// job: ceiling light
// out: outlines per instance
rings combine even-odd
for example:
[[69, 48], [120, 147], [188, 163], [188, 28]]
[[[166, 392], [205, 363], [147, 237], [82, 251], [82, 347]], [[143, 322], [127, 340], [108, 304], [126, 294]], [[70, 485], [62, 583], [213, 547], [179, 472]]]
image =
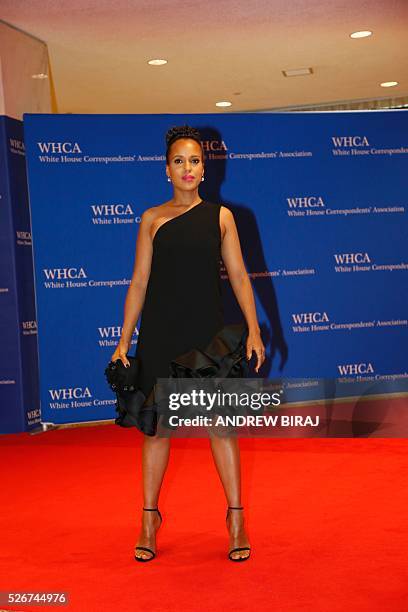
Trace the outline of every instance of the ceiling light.
[[350, 37], [353, 38], [357, 39], [358, 38], [362, 38], [370, 36], [373, 34], [373, 33], [374, 32], [366, 30], [368, 31], [357, 31], [350, 34]]
[[386, 82], [380, 83], [380, 86], [385, 87], [391, 87], [395, 86], [399, 84], [397, 81], [388, 81], [390, 82]]
[[228, 107], [232, 105], [232, 103], [228, 101], [220, 101], [215, 103], [215, 105], [218, 107]]
[[300, 76], [303, 75], [313, 74], [313, 69], [311, 68], [299, 68], [301, 69], [296, 69], [282, 70], [283, 75], [286, 77]]
[[40, 73], [36, 74], [33, 74], [32, 77], [34, 79], [47, 79], [48, 77], [48, 75], [44, 73]]
[[147, 63], [151, 65], [159, 66], [163, 65], [167, 63], [167, 60], [163, 59], [152, 59], [147, 62]]

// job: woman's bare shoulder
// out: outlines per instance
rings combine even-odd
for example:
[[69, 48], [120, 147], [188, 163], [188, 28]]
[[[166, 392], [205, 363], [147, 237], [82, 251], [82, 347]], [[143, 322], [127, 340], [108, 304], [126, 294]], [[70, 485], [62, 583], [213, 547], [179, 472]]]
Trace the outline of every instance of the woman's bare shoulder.
[[156, 218], [163, 214], [163, 212], [167, 210], [169, 205], [169, 202], [164, 202], [164, 203], [145, 209], [145, 210], [142, 215], [146, 220], [147, 221], [152, 221]]
[[226, 223], [230, 223], [234, 218], [233, 214], [230, 208], [226, 207], [225, 205], [221, 205], [220, 208], [220, 218], [222, 222]]
[[227, 206], [224, 204], [220, 204], [220, 210], [222, 214], [227, 214], [232, 213], [231, 209]]

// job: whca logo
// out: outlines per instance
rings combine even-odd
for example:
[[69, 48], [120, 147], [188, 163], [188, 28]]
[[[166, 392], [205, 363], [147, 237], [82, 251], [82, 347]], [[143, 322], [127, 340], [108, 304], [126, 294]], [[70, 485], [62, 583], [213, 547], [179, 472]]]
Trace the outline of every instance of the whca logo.
[[22, 321], [22, 329], [25, 330], [37, 330], [37, 321], [35, 320], [30, 320], [28, 321]]
[[77, 142], [36, 142], [42, 154], [43, 153], [62, 153], [66, 154], [73, 153], [82, 153], [82, 150]]
[[122, 327], [118, 325], [119, 326], [99, 327], [98, 326], [98, 330], [101, 338], [120, 338], [121, 336], [122, 331]]
[[19, 151], [25, 152], [25, 146], [24, 142], [18, 139], [16, 139], [10, 138], [9, 140], [11, 148], [21, 150]]
[[53, 400], [59, 400], [80, 399], [93, 397], [88, 387], [77, 387], [73, 388], [48, 389], [50, 395]]
[[320, 196], [296, 196], [294, 197], [290, 197], [286, 198], [287, 204], [289, 208], [294, 209], [322, 208], [324, 208], [325, 204], [323, 198]]
[[40, 409], [32, 409], [34, 410], [27, 411], [27, 413], [26, 414], [28, 419], [40, 418], [41, 414]]
[[348, 253], [334, 254], [334, 257], [337, 264], [356, 264], [371, 263], [371, 260], [367, 252], [358, 252], [356, 253]]
[[325, 312], [309, 312], [307, 313], [296, 313], [292, 314], [292, 318], [294, 323], [299, 324], [309, 324], [318, 323], [329, 322], [329, 315]]
[[29, 231], [25, 231], [17, 230], [16, 233], [17, 238], [23, 240], [31, 240], [32, 237], [30, 232]]
[[337, 367], [340, 374], [344, 376], [347, 375], [374, 374], [374, 369], [373, 365], [369, 362], [370, 363], [365, 363], [361, 363], [347, 364], [338, 365]]
[[369, 142], [366, 136], [360, 136], [354, 135], [356, 136], [332, 136], [332, 141], [335, 147], [357, 147], [370, 146]]
[[92, 212], [95, 217], [106, 216], [135, 215], [130, 204], [99, 204], [97, 205], [91, 205]]
[[59, 280], [70, 279], [87, 278], [84, 268], [71, 267], [69, 268], [63, 268], [43, 269], [43, 273], [44, 273], [47, 280]]
[[222, 140], [203, 140], [205, 141], [201, 141], [203, 146], [204, 151], [226, 151], [228, 150], [226, 145], [224, 141]]

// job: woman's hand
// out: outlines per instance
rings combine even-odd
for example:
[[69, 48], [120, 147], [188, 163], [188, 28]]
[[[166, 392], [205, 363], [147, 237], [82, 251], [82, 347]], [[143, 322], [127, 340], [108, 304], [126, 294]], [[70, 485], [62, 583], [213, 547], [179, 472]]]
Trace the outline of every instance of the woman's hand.
[[130, 367], [130, 365], [129, 361], [126, 356], [129, 349], [130, 343], [130, 342], [125, 340], [121, 338], [116, 348], [116, 349], [111, 358], [112, 363], [113, 362], [119, 359], [121, 360], [125, 367]]
[[258, 373], [259, 369], [265, 360], [265, 348], [262, 341], [261, 336], [259, 331], [255, 331], [253, 332], [249, 332], [246, 345], [247, 357], [248, 362], [251, 358], [254, 351], [257, 357], [257, 363], [255, 367], [255, 372]]

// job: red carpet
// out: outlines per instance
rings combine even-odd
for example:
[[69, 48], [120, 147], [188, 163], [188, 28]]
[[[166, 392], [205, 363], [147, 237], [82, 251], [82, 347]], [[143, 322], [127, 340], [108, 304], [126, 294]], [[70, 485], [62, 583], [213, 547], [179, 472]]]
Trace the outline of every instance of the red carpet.
[[[171, 458], [160, 503], [164, 521], [157, 540], [158, 555], [154, 562], [143, 564], [133, 561], [133, 546], [137, 538], [141, 504], [140, 471], [140, 433], [110, 425], [64, 429], [37, 435], [22, 434], [1, 436], [2, 498], [1, 591], [69, 591], [70, 603], [65, 609], [74, 611], [135, 610], [179, 612], [247, 610], [306, 611], [408, 611], [408, 496], [407, 483], [408, 467], [407, 440], [395, 439], [242, 439], [243, 497], [253, 552], [249, 562], [233, 563], [226, 559], [228, 541], [225, 525], [225, 502], [206, 439], [173, 440]], [[0, 606], [9, 610], [56, 609], [13, 604]]]

